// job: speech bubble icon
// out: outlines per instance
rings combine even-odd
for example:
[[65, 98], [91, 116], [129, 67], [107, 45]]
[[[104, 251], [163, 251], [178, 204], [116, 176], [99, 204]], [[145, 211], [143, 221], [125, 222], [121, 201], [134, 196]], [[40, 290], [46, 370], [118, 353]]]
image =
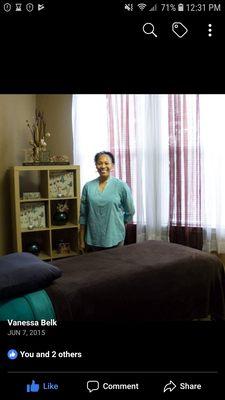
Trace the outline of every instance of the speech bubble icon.
[[87, 388], [90, 393], [96, 390], [99, 390], [99, 382], [95, 380], [89, 380], [91, 381], [87, 381]]

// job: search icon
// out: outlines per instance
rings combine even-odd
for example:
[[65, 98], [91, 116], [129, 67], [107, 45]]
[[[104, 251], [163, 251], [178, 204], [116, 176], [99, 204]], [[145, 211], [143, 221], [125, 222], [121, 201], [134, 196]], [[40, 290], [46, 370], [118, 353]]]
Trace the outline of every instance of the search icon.
[[152, 34], [156, 37], [159, 37], [155, 34], [154, 29], [155, 29], [153, 24], [148, 22], [147, 24], [146, 22], [143, 26], [143, 31], [144, 33], [149, 35]]

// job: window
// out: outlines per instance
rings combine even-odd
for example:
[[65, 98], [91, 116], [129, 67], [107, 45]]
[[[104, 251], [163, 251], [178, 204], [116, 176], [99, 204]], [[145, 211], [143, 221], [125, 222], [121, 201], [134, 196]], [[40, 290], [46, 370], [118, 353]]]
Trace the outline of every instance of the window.
[[[73, 104], [74, 162], [81, 166], [81, 188], [88, 181], [97, 177], [93, 157], [99, 150], [113, 151], [114, 147], [121, 154], [116, 154], [116, 176], [126, 181], [127, 173], [124, 167], [127, 161], [127, 152], [129, 146], [130, 172], [130, 184], [134, 198], [136, 213], [134, 221], [141, 227], [141, 237], [149, 239], [162, 239], [161, 228], [167, 227], [169, 222], [169, 197], [171, 193], [171, 183], [169, 175], [170, 160], [169, 155], [170, 124], [168, 101], [170, 95], [73, 95]], [[181, 196], [179, 200], [181, 204], [181, 213], [180, 217], [181, 225], [192, 226], [201, 226], [206, 233], [205, 238], [207, 249], [225, 252], [225, 176], [224, 169], [225, 149], [225, 95], [175, 95], [186, 100], [185, 114], [182, 118], [181, 135], [183, 150], [181, 157], [181, 165], [187, 164], [185, 179], [180, 173]], [[200, 168], [199, 173], [201, 196], [194, 192], [192, 188], [197, 177], [188, 164], [196, 151], [199, 145]], [[176, 224], [177, 205], [175, 205], [171, 222]], [[196, 117], [195, 98], [199, 99], [198, 121]], [[200, 140], [197, 144], [195, 133], [198, 129], [200, 133]], [[188, 140], [188, 150], [185, 150], [185, 134]], [[194, 212], [200, 206], [200, 213]], [[188, 208], [185, 208], [185, 202], [188, 202]]]

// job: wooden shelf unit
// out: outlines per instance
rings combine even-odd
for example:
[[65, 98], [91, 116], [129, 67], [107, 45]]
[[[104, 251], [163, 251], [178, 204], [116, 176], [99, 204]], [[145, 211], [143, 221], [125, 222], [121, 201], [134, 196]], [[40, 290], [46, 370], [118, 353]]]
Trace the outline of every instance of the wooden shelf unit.
[[[47, 165], [45, 166], [15, 166], [11, 168], [11, 190], [13, 237], [13, 245], [14, 251], [18, 252], [27, 251], [28, 245], [32, 242], [37, 242], [40, 247], [39, 257], [43, 260], [51, 260], [64, 257], [69, 257], [78, 254], [79, 222], [80, 194], [80, 168], [76, 165], [57, 165], [51, 166]], [[21, 227], [21, 213], [24, 207], [34, 207], [35, 203], [41, 205], [44, 210], [45, 222], [44, 226], [34, 226], [30, 225], [24, 228]], [[51, 185], [56, 173], [59, 178], [64, 177], [69, 173], [72, 178], [71, 183], [70, 193], [60, 193], [60, 188], [57, 197]], [[56, 211], [58, 203], [66, 201], [69, 208], [69, 217], [68, 222], [63, 225], [58, 225], [54, 224], [53, 216]], [[57, 249], [57, 244], [61, 241], [70, 244], [70, 252], [66, 253], [59, 253]], [[33, 199], [24, 199], [22, 194], [26, 192], [39, 192], [41, 197]], [[63, 189], [66, 190], [66, 182]]]

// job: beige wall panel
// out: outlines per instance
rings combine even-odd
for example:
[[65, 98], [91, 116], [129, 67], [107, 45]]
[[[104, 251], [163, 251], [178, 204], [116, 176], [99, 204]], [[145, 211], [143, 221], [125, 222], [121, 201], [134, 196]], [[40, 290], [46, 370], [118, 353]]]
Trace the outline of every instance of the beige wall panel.
[[0, 256], [12, 251], [11, 211], [10, 210], [10, 190], [9, 167], [16, 165], [21, 165], [23, 161], [24, 157], [23, 149], [29, 148], [29, 140], [30, 138], [26, 124], [26, 120], [32, 121], [35, 112], [36, 100], [36, 95], [0, 95]]
[[72, 127], [72, 95], [65, 94], [61, 94], [57, 95], [37, 95], [37, 108], [44, 113], [47, 125], [47, 130], [50, 132], [51, 136], [48, 140], [47, 145], [48, 143], [47, 149], [52, 153], [56, 155], [65, 155], [69, 156], [70, 163], [73, 163], [73, 150]]

